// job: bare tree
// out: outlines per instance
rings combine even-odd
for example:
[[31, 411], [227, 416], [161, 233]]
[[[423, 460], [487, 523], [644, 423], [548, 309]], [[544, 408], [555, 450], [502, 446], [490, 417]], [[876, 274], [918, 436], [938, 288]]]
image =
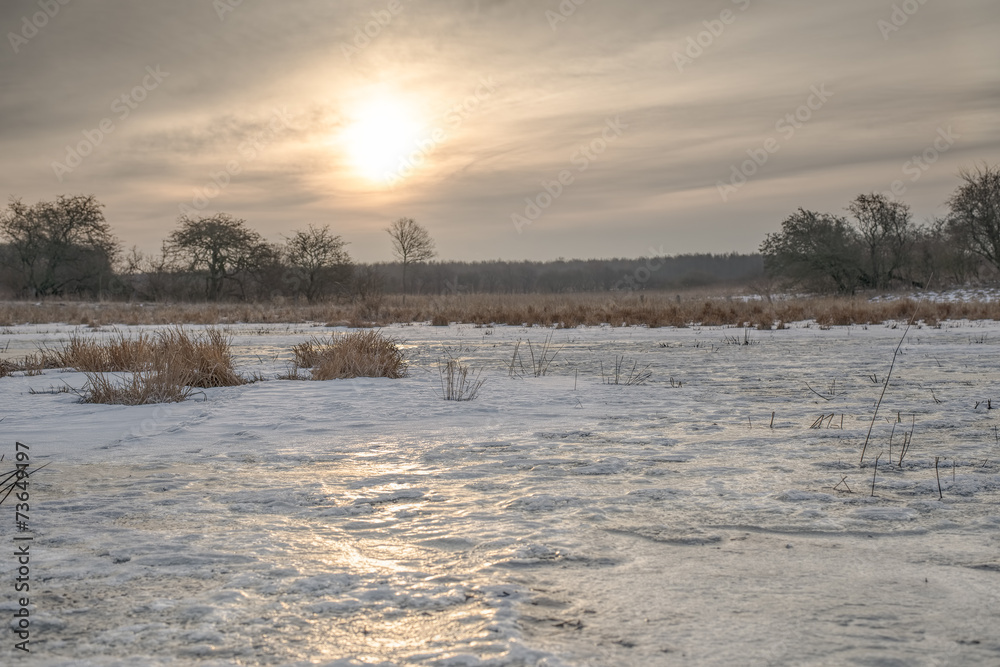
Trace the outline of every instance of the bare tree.
[[239, 272], [250, 268], [259, 259], [264, 241], [257, 232], [247, 228], [245, 220], [235, 218], [225, 213], [221, 213], [214, 216], [197, 218], [183, 216], [179, 217], [179, 228], [170, 234], [164, 245], [165, 254], [178, 258], [185, 262], [190, 270], [205, 270], [207, 274], [206, 296], [211, 300], [218, 300], [221, 296], [225, 281], [235, 279]]
[[1000, 269], [1000, 166], [991, 167], [984, 164], [973, 171], [966, 169], [960, 170], [959, 175], [964, 182], [948, 201], [951, 211], [949, 221], [966, 240], [970, 249], [984, 258], [996, 267]]
[[403, 272], [403, 283], [404, 303], [407, 290], [407, 268], [410, 264], [422, 262], [433, 258], [436, 254], [435, 245], [426, 229], [417, 223], [411, 218], [399, 218], [390, 225], [386, 230], [392, 240], [393, 252], [402, 264]]
[[899, 277], [899, 270], [905, 265], [908, 248], [912, 241], [911, 216], [909, 206], [901, 202], [890, 201], [883, 193], [861, 194], [847, 207], [857, 220], [863, 243], [868, 253], [871, 286], [877, 288], [886, 287], [894, 279]]
[[351, 277], [351, 260], [345, 249], [346, 243], [339, 235], [333, 235], [327, 225], [319, 229], [310, 225], [306, 231], [296, 231], [292, 237], [286, 239], [284, 253], [289, 269], [288, 281], [293, 283], [293, 291], [305, 296], [309, 302], [313, 302], [321, 296], [329, 285], [341, 285]]
[[32, 206], [25, 205], [18, 199], [11, 199], [6, 211], [0, 214], [0, 234], [9, 241], [21, 275], [21, 290], [33, 296], [57, 295], [69, 290], [87, 290], [100, 292], [112, 273], [112, 264], [121, 249], [102, 213], [102, 206], [93, 195], [61, 196], [54, 202], [39, 202]]

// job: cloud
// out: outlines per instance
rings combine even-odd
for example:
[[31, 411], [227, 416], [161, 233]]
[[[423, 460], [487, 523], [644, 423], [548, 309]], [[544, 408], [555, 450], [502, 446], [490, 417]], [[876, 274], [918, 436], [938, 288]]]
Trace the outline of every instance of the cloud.
[[[990, 0], [925, 3], [885, 39], [878, 21], [892, 20], [893, 3], [862, 0], [807, 5], [790, 1], [585, 2], [564, 17], [556, 0], [399, 0], [401, 9], [386, 20], [389, 1], [242, 3], [220, 17], [209, 0], [150, 3], [94, 0], [67, 4], [15, 53], [7, 40], [0, 50], [0, 166], [8, 194], [44, 200], [66, 192], [92, 192], [108, 204], [107, 215], [127, 242], [154, 249], [177, 216], [179, 204], [189, 200], [232, 160], [241, 160], [241, 170], [210, 204], [239, 215], [272, 238], [294, 226], [328, 222], [349, 238], [359, 259], [387, 258], [382, 228], [387, 220], [412, 214], [438, 234], [442, 256], [470, 259], [638, 254], [669, 232], [673, 252], [750, 250], [796, 206], [843, 207], [856, 193], [886, 187], [911, 155], [924, 149], [938, 127], [952, 125], [962, 137], [954, 149], [908, 192], [918, 218], [934, 215], [955, 184], [954, 173], [961, 164], [997, 159], [1000, 124], [995, 112], [1000, 94], [1000, 7]], [[432, 129], [448, 130], [413, 175], [393, 190], [355, 177], [337, 141], [365, 96], [376, 90], [394, 95]], [[529, 230], [519, 235], [509, 220], [595, 136], [608, 118], [620, 117], [629, 127]], [[720, 200], [716, 184], [776, 131], [776, 123], [805, 103], [814, 85], [825, 85], [834, 93], [728, 203]], [[107, 117], [116, 129], [61, 183], [51, 165]], [[146, 67], [159, 65], [171, 75], [122, 121], [111, 111], [116, 99], [141, 84]], [[275, 108], [287, 108], [295, 120], [249, 160], [239, 147], [262, 132]], [[498, 89], [455, 126], [444, 120], [448, 111], [473, 94], [482, 76], [495, 78]], [[0, 6], [0, 32], [17, 32], [38, 6], [29, 1]], [[698, 54], [679, 72], [675, 54]]]

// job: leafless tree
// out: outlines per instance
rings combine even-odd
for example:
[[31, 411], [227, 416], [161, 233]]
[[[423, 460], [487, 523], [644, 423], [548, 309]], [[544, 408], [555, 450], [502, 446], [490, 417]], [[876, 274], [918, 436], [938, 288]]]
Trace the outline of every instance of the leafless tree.
[[61, 196], [54, 202], [39, 202], [32, 206], [25, 205], [18, 199], [12, 198], [6, 211], [0, 214], [0, 235], [8, 240], [21, 275], [21, 290], [33, 296], [58, 295], [70, 290], [87, 290], [100, 292], [112, 273], [112, 264], [121, 249], [102, 213], [103, 205], [92, 195]]
[[905, 265], [908, 247], [912, 241], [911, 216], [909, 206], [901, 202], [891, 201], [883, 193], [861, 194], [847, 207], [856, 219], [861, 236], [868, 255], [871, 286], [877, 288], [886, 287], [894, 279], [899, 277], [899, 270]]
[[393, 222], [386, 230], [392, 241], [394, 255], [402, 263], [404, 302], [407, 289], [407, 269], [410, 264], [426, 261], [436, 256], [435, 244], [426, 229], [410, 218], [403, 217]]
[[246, 227], [246, 221], [221, 213], [213, 216], [196, 218], [181, 215], [178, 228], [170, 234], [164, 245], [165, 253], [186, 263], [189, 270], [203, 270], [208, 273], [206, 296], [211, 300], [217, 300], [221, 297], [225, 281], [235, 279], [239, 272], [250, 268], [261, 255], [260, 249], [265, 243], [258, 233]]
[[949, 221], [965, 238], [970, 249], [1000, 269], [1000, 166], [991, 167], [985, 164], [973, 170], [964, 169], [958, 173], [964, 182], [948, 201], [951, 210]]
[[291, 283], [293, 291], [306, 297], [308, 301], [314, 302], [323, 294], [327, 287], [334, 284], [341, 285], [350, 278], [351, 268], [351, 260], [345, 249], [346, 243], [340, 236], [332, 234], [328, 225], [318, 229], [310, 225], [306, 231], [296, 231], [293, 236], [286, 239], [284, 253], [289, 270], [287, 281]]

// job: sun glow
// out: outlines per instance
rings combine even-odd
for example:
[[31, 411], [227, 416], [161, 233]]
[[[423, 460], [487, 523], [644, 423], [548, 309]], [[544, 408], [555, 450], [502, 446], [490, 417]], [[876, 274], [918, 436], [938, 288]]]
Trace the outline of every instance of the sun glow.
[[355, 115], [356, 121], [345, 131], [344, 140], [347, 153], [358, 174], [370, 180], [391, 181], [398, 178], [397, 172], [406, 155], [416, 149], [421, 126], [407, 107], [399, 101], [384, 97], [369, 101], [360, 107]]

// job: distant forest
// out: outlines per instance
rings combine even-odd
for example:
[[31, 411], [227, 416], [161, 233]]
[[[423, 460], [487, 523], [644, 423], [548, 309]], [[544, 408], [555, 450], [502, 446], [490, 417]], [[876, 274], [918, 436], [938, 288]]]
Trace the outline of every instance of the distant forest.
[[[410, 291], [429, 293], [552, 293], [649, 290], [666, 290], [719, 285], [744, 285], [763, 276], [763, 257], [759, 254], [687, 254], [674, 256], [631, 259], [558, 260], [543, 262], [520, 261], [454, 262], [432, 262], [418, 267], [410, 283]], [[397, 262], [363, 266], [363, 270], [375, 271], [383, 277], [387, 291], [394, 293], [402, 292], [402, 265]]]

